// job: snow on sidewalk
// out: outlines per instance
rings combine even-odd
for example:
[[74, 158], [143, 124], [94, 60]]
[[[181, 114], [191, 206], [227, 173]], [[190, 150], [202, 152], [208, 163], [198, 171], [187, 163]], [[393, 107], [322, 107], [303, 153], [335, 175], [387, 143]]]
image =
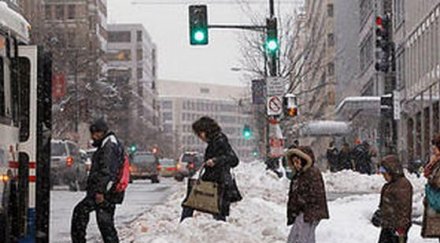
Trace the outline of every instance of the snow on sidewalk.
[[[122, 242], [157, 243], [195, 243], [199, 242], [218, 243], [234, 242], [241, 243], [271, 243], [286, 242], [290, 227], [286, 227], [286, 205], [289, 183], [287, 179], [278, 179], [272, 172], [266, 172], [263, 163], [259, 162], [245, 164], [241, 163], [235, 171], [239, 187], [244, 197], [242, 201], [232, 206], [231, 215], [226, 223], [213, 220], [211, 215], [196, 213], [194, 218], [189, 218], [179, 225], [181, 209], [180, 205], [186, 190], [186, 183], [179, 185], [179, 192], [173, 195], [165, 202], [146, 212], [126, 228], [120, 230], [120, 235]], [[332, 174], [326, 172], [324, 176], [328, 192], [354, 192], [358, 191], [370, 194], [346, 197], [329, 202], [330, 220], [323, 220], [317, 228], [317, 242], [333, 243], [366, 243], [377, 242], [380, 230], [371, 225], [369, 221], [379, 202], [379, 191], [384, 182], [380, 175], [365, 176], [349, 171], [344, 171]], [[410, 242], [436, 242], [420, 238], [420, 227], [412, 226], [410, 233]], [[423, 187], [423, 180], [415, 177], [409, 176], [418, 193]], [[420, 203], [421, 198], [415, 197], [415, 204]]]

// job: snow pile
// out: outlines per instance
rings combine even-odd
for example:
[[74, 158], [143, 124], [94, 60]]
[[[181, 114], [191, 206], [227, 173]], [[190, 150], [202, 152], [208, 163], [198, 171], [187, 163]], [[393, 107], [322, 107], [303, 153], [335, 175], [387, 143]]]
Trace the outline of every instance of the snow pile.
[[[329, 192], [342, 192], [365, 193], [380, 193], [380, 191], [385, 182], [383, 176], [379, 174], [370, 175], [362, 174], [349, 170], [345, 170], [338, 172], [334, 173], [328, 172], [323, 173], [326, 189]], [[410, 180], [416, 192], [417, 191], [421, 191], [424, 187], [426, 180], [422, 177], [419, 178], [415, 175], [406, 173], [406, 177]]]
[[[189, 218], [179, 225], [181, 209], [180, 205], [186, 190], [186, 183], [178, 185], [178, 191], [162, 204], [145, 213], [125, 228], [120, 230], [121, 242], [164, 243], [223, 242], [252, 243], [277, 243], [286, 242], [290, 227], [286, 227], [286, 205], [289, 183], [288, 179], [278, 179], [273, 173], [265, 171], [265, 165], [259, 161], [247, 164], [241, 163], [235, 171], [237, 181], [244, 198], [241, 202], [232, 206], [231, 215], [226, 223], [213, 220], [211, 215], [196, 212], [194, 218]], [[346, 197], [329, 202], [330, 215], [331, 219], [322, 221], [317, 230], [317, 241], [328, 243], [377, 242], [380, 230], [371, 225], [369, 221], [379, 202], [378, 191], [385, 181], [378, 175], [365, 176], [352, 172], [345, 171], [334, 174], [324, 173], [328, 191], [337, 192], [352, 192], [361, 191], [373, 194]], [[410, 242], [430, 242], [420, 238], [420, 227], [414, 226], [410, 232]], [[410, 176], [411, 180], [419, 183], [419, 179], [415, 179]]]

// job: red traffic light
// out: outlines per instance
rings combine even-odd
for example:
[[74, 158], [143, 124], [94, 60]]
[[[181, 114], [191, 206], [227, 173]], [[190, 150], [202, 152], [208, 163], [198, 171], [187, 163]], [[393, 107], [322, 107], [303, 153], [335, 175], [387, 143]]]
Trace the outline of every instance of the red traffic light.
[[382, 27], [383, 25], [383, 18], [379, 16], [377, 16], [376, 19], [376, 25]]

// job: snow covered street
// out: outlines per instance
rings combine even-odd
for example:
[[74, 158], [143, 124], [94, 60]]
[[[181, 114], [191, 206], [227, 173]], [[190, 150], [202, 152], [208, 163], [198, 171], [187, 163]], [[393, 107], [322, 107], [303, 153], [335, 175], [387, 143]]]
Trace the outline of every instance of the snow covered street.
[[[115, 221], [118, 228], [124, 228], [139, 216], [154, 205], [162, 203], [174, 190], [176, 182], [170, 178], [162, 178], [160, 184], [153, 184], [148, 180], [136, 181], [128, 187], [123, 205], [118, 205], [116, 212]], [[85, 196], [85, 192], [72, 192], [65, 190], [55, 190], [51, 192], [51, 215], [50, 236], [51, 242], [58, 243], [70, 242], [70, 222], [73, 209], [78, 202]], [[88, 230], [88, 238], [91, 239], [99, 238], [99, 231], [96, 222], [94, 213], [92, 213], [90, 224]]]
[[[235, 172], [239, 187], [244, 197], [242, 201], [232, 207], [231, 214], [226, 223], [214, 221], [210, 215], [197, 213], [194, 218], [185, 220], [181, 225], [179, 221], [181, 208], [180, 204], [185, 192], [185, 183], [178, 184], [176, 193], [172, 194], [163, 204], [156, 205], [133, 221], [119, 229], [122, 242], [162, 243], [229, 242], [252, 243], [277, 243], [286, 242], [289, 229], [286, 225], [286, 204], [289, 181], [285, 179], [279, 180], [274, 174], [265, 171], [262, 163], [255, 162], [247, 164], [241, 163]], [[334, 174], [326, 173], [324, 176], [326, 183], [328, 194], [343, 195], [354, 193], [362, 193], [364, 194], [344, 197], [329, 202], [330, 220], [323, 220], [317, 228], [317, 241], [328, 243], [368, 243], [377, 242], [380, 230], [371, 225], [370, 219], [379, 204], [379, 191], [384, 182], [380, 175], [366, 176], [348, 171], [344, 171]], [[414, 187], [414, 195], [413, 212], [414, 220], [420, 220], [422, 205], [422, 191], [424, 180], [411, 175], [409, 177]], [[439, 242], [436, 240], [427, 240], [420, 237], [420, 226], [413, 225], [409, 234], [409, 242]]]

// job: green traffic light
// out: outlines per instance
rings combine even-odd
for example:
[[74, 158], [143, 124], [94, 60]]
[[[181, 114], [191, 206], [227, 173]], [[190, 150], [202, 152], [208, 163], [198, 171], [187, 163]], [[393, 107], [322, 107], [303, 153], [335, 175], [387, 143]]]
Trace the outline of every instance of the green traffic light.
[[194, 35], [194, 40], [197, 42], [203, 42], [205, 39], [205, 33], [203, 31], [199, 30], [195, 32]]
[[277, 40], [273, 39], [272, 40], [268, 40], [266, 43], [266, 47], [269, 52], [274, 52], [278, 50], [278, 44]]

